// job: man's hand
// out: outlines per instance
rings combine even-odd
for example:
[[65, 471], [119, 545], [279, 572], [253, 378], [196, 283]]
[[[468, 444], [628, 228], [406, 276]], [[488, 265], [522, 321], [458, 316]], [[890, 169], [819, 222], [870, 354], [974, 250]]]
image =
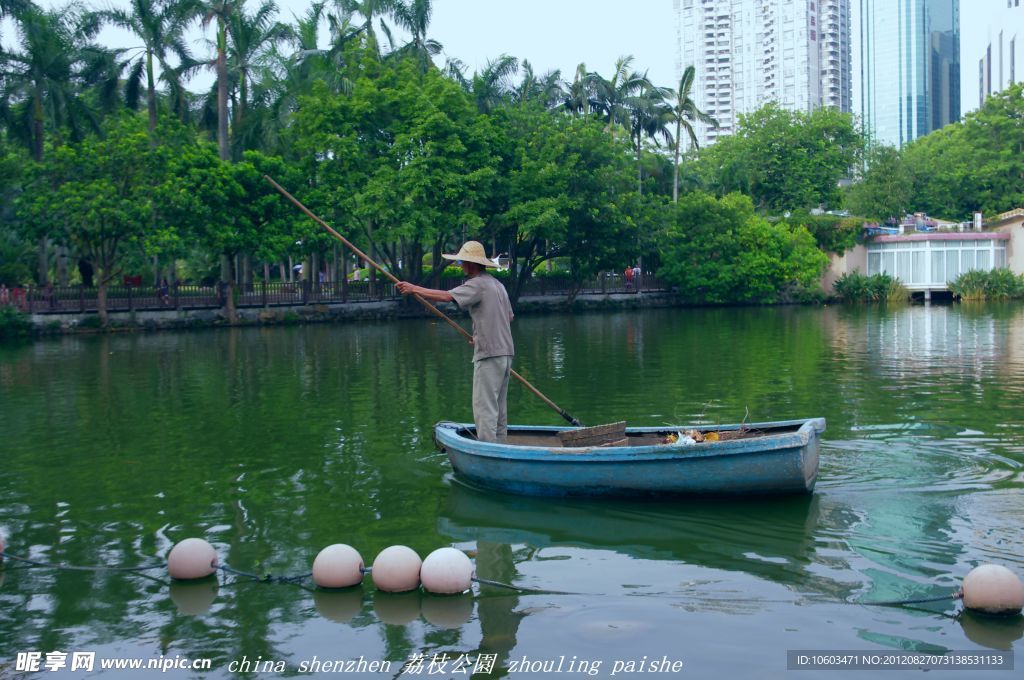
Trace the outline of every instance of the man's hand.
[[400, 281], [395, 284], [396, 288], [401, 294], [406, 295], [414, 294], [423, 299], [434, 302], [452, 302], [454, 298], [448, 291], [431, 289], [423, 287], [404, 281]]

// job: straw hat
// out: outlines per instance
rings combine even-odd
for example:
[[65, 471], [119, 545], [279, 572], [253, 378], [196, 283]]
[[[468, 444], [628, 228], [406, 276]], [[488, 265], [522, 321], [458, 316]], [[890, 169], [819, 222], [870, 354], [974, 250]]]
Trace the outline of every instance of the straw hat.
[[468, 241], [464, 243], [459, 252], [453, 255], [449, 254], [442, 254], [442, 257], [448, 260], [471, 262], [487, 267], [495, 268], [499, 266], [493, 261], [487, 258], [483, 247], [481, 243], [477, 241]]

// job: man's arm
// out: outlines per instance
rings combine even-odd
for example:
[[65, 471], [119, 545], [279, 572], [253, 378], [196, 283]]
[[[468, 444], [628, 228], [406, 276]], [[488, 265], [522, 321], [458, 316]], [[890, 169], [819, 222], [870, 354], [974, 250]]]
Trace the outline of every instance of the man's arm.
[[452, 302], [454, 298], [449, 291], [426, 288], [404, 281], [400, 281], [395, 285], [399, 292], [404, 295], [417, 294], [427, 300], [437, 302]]

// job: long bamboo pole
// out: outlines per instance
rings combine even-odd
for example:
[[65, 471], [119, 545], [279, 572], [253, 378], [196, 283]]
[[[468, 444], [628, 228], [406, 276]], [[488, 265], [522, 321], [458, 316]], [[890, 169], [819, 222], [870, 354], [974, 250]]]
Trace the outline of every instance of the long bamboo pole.
[[[311, 211], [268, 175], [264, 175], [265, 179], [278, 191], [304, 213], [345, 245], [357, 255], [371, 265], [394, 283], [398, 284], [399, 280]], [[558, 413], [562, 417], [571, 424], [577, 427], [582, 427], [581, 423], [573, 416], [557, 405], [513, 369], [510, 375], [519, 381], [530, 391]], [[471, 342], [473, 336], [461, 326], [417, 293], [412, 295], [433, 314], [444, 321]]]

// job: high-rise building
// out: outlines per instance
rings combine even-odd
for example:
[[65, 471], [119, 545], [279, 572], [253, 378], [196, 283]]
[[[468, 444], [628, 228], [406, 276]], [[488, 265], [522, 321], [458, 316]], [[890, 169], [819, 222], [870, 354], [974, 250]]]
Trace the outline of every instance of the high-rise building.
[[832, 106], [844, 111], [851, 111], [850, 0], [674, 0], [677, 22], [678, 53], [677, 72], [693, 64], [696, 72], [693, 95], [698, 108], [717, 119], [718, 130], [699, 123], [694, 128], [702, 147], [735, 130], [739, 114], [748, 113], [772, 100], [789, 110], [809, 111], [822, 106]]
[[987, 42], [978, 45], [984, 50], [978, 60], [977, 91], [977, 106], [981, 106], [989, 95], [1001, 91], [1013, 84], [1024, 80], [1024, 8], [1020, 0], [1005, 0], [1006, 6], [1002, 6], [1003, 0], [997, 0], [999, 5], [987, 23]]
[[860, 112], [865, 130], [873, 143], [883, 143], [898, 147], [960, 119], [960, 29], [959, 0], [859, 0], [859, 24]]

